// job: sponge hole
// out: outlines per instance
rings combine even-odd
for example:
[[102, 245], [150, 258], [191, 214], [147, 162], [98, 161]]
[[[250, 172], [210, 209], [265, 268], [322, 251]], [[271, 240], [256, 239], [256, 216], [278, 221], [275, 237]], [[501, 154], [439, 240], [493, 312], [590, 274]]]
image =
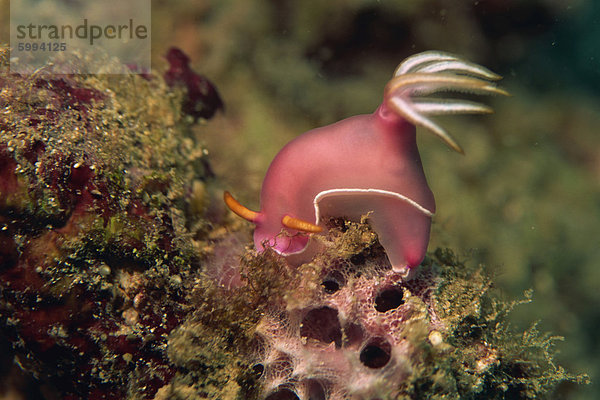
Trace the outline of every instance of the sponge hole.
[[326, 392], [323, 386], [316, 380], [311, 379], [311, 380], [306, 381], [306, 387], [309, 400], [327, 400]]
[[322, 283], [323, 288], [325, 292], [331, 294], [336, 292], [340, 289], [340, 285], [337, 281], [330, 279], [325, 279]]
[[301, 336], [320, 342], [327, 345], [334, 341], [336, 347], [341, 347], [342, 341], [342, 332], [337, 310], [326, 306], [310, 310], [303, 319], [300, 330]]
[[391, 357], [391, 345], [385, 339], [377, 338], [370, 341], [360, 352], [360, 362], [368, 368], [377, 369], [384, 367], [389, 361]]
[[381, 312], [385, 312], [397, 308], [404, 303], [404, 292], [402, 287], [397, 286], [393, 286], [383, 290], [379, 292], [375, 299], [375, 307], [376, 311]]
[[282, 388], [277, 390], [269, 395], [265, 400], [300, 400], [298, 396], [291, 390], [286, 388]]
[[263, 364], [258, 363], [253, 366], [252, 367], [252, 371], [254, 375], [258, 378], [262, 377], [264, 370], [265, 369]]
[[321, 284], [325, 293], [332, 294], [338, 291], [346, 284], [346, 280], [344, 276], [340, 271], [334, 271], [326, 275]]

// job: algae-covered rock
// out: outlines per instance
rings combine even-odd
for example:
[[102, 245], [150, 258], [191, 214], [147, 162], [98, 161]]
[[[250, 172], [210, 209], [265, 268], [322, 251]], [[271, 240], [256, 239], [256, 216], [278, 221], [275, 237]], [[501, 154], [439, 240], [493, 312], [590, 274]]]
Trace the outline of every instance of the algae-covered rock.
[[[195, 140], [193, 120], [182, 109], [190, 95], [186, 87], [171, 89], [159, 75], [124, 75], [118, 76], [54, 75], [50, 66], [28, 76], [0, 74], [2, 118], [0, 122], [0, 163], [1, 321], [3, 334], [12, 345], [18, 365], [52, 387], [63, 398], [97, 398], [152, 397], [177, 371], [164, 353], [169, 333], [182, 322], [191, 308], [185, 297], [191, 284], [190, 276], [197, 273], [208, 235], [222, 217], [220, 210], [210, 208], [213, 176], [205, 151]], [[90, 60], [62, 60], [77, 65]], [[176, 76], [169, 81], [175, 88]]]

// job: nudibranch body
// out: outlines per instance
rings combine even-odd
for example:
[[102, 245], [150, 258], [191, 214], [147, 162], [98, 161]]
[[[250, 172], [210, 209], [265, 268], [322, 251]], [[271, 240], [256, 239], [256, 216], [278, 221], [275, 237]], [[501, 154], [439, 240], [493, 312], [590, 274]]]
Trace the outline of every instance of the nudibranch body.
[[506, 94], [491, 82], [500, 77], [480, 66], [443, 52], [426, 52], [410, 57], [400, 64], [393, 77], [386, 86], [382, 103], [373, 114], [354, 116], [328, 126], [310, 130], [289, 143], [277, 154], [266, 174], [261, 193], [261, 212], [250, 211], [236, 202], [227, 191], [224, 200], [234, 212], [255, 224], [254, 241], [258, 250], [270, 247], [284, 255], [298, 254], [305, 251], [310, 244], [310, 235], [323, 230], [324, 217], [342, 217], [355, 220], [368, 213], [371, 224], [396, 271], [404, 271], [421, 263], [428, 245], [431, 221], [435, 208], [434, 196], [428, 186], [416, 143], [416, 126], [422, 126], [437, 135], [456, 151], [463, 151], [449, 134], [427, 116], [432, 115], [467, 113], [486, 113], [491, 111], [488, 107], [478, 103], [454, 99], [434, 99], [421, 97], [435, 92], [448, 91]]

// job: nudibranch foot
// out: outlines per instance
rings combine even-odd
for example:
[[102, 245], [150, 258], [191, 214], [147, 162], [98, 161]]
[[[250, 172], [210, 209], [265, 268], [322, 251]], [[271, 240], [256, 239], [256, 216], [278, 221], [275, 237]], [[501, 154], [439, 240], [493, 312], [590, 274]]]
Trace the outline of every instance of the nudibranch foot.
[[386, 250], [387, 255], [393, 269], [397, 272], [412, 268], [420, 264], [424, 257], [429, 238], [431, 218], [435, 213], [413, 200], [399, 193], [378, 189], [334, 189], [321, 192], [316, 196], [313, 202], [317, 221], [324, 215], [340, 215], [349, 220], [359, 221], [366, 215], [371, 226], [378, 235], [380, 243]]
[[262, 240], [259, 244], [255, 243], [258, 249], [262, 250], [269, 248], [273, 250], [277, 253], [286, 256], [302, 253], [306, 250], [310, 239], [308, 235], [300, 233], [293, 234], [283, 229], [281, 232], [270, 239]]

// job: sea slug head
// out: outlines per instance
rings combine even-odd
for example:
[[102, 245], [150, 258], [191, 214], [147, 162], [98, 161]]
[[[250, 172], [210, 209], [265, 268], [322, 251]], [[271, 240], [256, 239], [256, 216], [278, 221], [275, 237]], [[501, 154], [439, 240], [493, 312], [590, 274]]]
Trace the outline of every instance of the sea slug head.
[[224, 200], [232, 211], [256, 225], [254, 240], [257, 250], [261, 251], [269, 247], [286, 256], [313, 253], [305, 249], [314, 249], [310, 235], [322, 232], [327, 217], [343, 217], [354, 221], [368, 214], [370, 223], [377, 234], [395, 272], [406, 271], [422, 262], [428, 245], [431, 219], [435, 211], [434, 197], [427, 184], [416, 142], [416, 127], [422, 127], [436, 135], [455, 151], [462, 153], [462, 148], [444, 129], [432, 120], [429, 116], [466, 113], [488, 113], [492, 110], [485, 105], [471, 101], [426, 97], [441, 92], [467, 92], [477, 94], [508, 94], [493, 83], [501, 77], [486, 69], [447, 53], [432, 51], [418, 54], [408, 58], [400, 64], [385, 88], [383, 102], [373, 114], [357, 115], [327, 126], [311, 130], [291, 141], [277, 155], [267, 171], [261, 193], [261, 210], [257, 212], [245, 208], [226, 192]]
[[272, 213], [257, 212], [250, 210], [239, 203], [229, 192], [224, 191], [224, 200], [227, 206], [237, 215], [255, 224], [254, 239], [256, 248], [261, 251], [267, 248], [271, 248], [280, 254], [289, 255], [299, 253], [304, 251], [308, 243], [310, 234], [323, 232], [323, 228], [315, 224], [284, 214], [278, 217]]

